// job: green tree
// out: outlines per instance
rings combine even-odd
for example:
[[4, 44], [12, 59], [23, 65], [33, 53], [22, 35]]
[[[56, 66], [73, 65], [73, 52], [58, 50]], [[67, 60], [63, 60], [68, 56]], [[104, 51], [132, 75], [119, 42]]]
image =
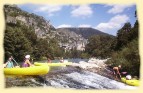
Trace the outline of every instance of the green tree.
[[132, 29], [130, 34], [130, 38], [131, 40], [135, 39], [139, 37], [139, 28], [138, 30], [139, 26], [138, 21], [137, 19], [136, 21], [133, 28]]
[[113, 46], [112, 42], [113, 44], [114, 40], [114, 37], [103, 35], [94, 35], [96, 36], [92, 36], [90, 37], [88, 42], [89, 42], [86, 46], [85, 51], [92, 56], [105, 58], [110, 56], [113, 50], [112, 48]]
[[11, 55], [13, 55], [18, 61], [22, 61], [25, 55], [27, 54], [31, 54], [33, 50], [31, 46], [31, 44], [27, 39], [19, 28], [15, 28], [7, 26], [5, 31], [4, 42], [5, 56], [5, 58], [7, 58]]
[[131, 25], [128, 21], [128, 23], [125, 23], [123, 27], [119, 30], [118, 29], [117, 36], [117, 42], [116, 49], [119, 50], [124, 46], [128, 44], [126, 43], [129, 43], [131, 30]]

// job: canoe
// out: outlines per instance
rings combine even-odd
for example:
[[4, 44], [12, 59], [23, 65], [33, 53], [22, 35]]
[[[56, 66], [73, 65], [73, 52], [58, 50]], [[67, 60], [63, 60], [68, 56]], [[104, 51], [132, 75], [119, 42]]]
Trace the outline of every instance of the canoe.
[[45, 65], [46, 67], [46, 65], [51, 66], [64, 66], [64, 67], [68, 65], [71, 65], [73, 63], [71, 62], [59, 63], [44, 63], [34, 62], [34, 65], [37, 66], [41, 66]]
[[49, 71], [49, 67], [47, 66], [30, 66], [32, 67], [18, 68], [4, 68], [4, 74], [7, 75], [43, 75], [48, 73]]
[[122, 79], [121, 77], [121, 81], [129, 85], [134, 86], [139, 86], [139, 80], [135, 79], [127, 80], [126, 79], [124, 76]]

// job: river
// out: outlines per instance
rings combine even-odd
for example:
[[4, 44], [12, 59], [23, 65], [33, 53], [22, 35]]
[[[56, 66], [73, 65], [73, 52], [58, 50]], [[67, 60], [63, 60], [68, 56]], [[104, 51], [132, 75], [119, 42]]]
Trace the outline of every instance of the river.
[[6, 82], [6, 88], [17, 87], [44, 87], [42, 88], [51, 87], [57, 88], [79, 89], [136, 89], [137, 87], [130, 86], [125, 84], [106, 77], [98, 74], [96, 73], [91, 72], [87, 70], [84, 70], [80, 68], [68, 66], [66, 67], [55, 67], [51, 68], [50, 72], [46, 75], [40, 76], [34, 76], [16, 77], [10, 77], [12, 76], [5, 77]]

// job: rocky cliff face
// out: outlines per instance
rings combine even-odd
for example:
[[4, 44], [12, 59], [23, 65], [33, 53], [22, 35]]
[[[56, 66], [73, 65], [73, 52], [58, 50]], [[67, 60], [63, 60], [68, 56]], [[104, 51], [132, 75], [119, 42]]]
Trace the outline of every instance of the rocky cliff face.
[[77, 34], [77, 33], [66, 30], [65, 30], [60, 29], [56, 31], [59, 33], [55, 36], [59, 39], [57, 40], [60, 40], [60, 46], [65, 47], [65, 49], [70, 50], [68, 49], [76, 48], [78, 50], [84, 50], [85, 46], [87, 43], [87, 39], [84, 38], [84, 36], [83, 38], [81, 34]]
[[51, 32], [49, 31], [55, 31], [56, 29], [50, 24], [49, 20], [47, 21], [42, 17], [36, 15], [32, 13], [33, 14], [31, 14], [27, 12], [22, 10], [15, 5], [5, 5], [4, 7], [5, 17], [6, 23], [10, 23], [17, 24], [18, 22], [27, 26], [30, 27], [30, 26], [34, 28], [35, 32], [36, 33], [38, 37], [42, 38], [48, 34]]

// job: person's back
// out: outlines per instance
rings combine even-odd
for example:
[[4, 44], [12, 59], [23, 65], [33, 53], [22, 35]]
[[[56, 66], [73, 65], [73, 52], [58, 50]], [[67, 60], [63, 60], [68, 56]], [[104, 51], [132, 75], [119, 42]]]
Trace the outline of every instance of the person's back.
[[13, 68], [14, 67], [11, 56], [6, 63], [6, 68]]
[[121, 75], [119, 70], [121, 67], [121, 65], [117, 66], [119, 67], [113, 67], [113, 72], [115, 76], [116, 80], [118, 78], [118, 74], [119, 75], [121, 79]]
[[14, 66], [12, 61], [8, 61], [7, 66], [6, 64], [6, 68], [13, 68]]
[[117, 67], [113, 67], [113, 70], [118, 71], [120, 69]]

